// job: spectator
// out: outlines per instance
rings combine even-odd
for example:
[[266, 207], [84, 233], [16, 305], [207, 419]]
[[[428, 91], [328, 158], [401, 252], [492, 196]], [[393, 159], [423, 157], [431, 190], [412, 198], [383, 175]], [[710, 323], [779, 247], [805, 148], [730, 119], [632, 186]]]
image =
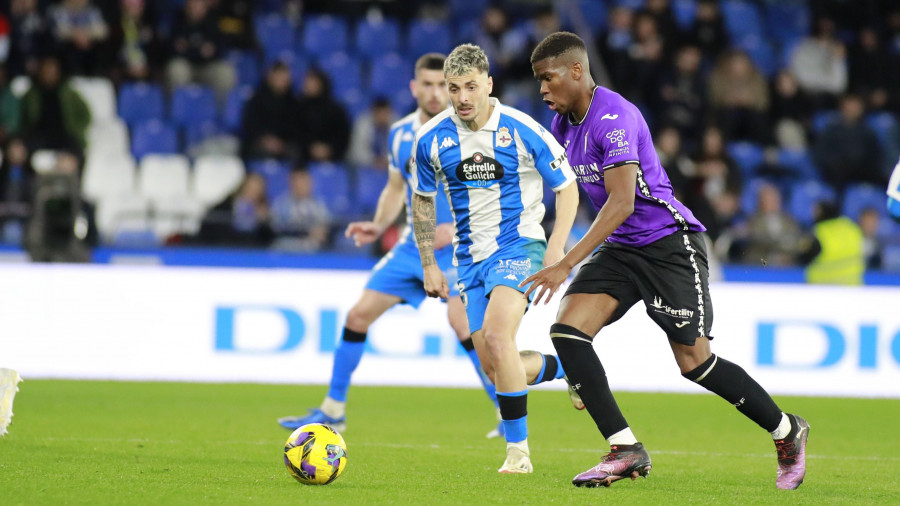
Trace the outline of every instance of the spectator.
[[252, 173], [247, 175], [237, 191], [208, 212], [204, 218], [198, 236], [199, 241], [205, 244], [222, 246], [267, 247], [272, 241], [274, 237], [269, 221], [269, 208], [267, 198], [265, 178], [258, 174]]
[[489, 6], [484, 11], [481, 18], [480, 28], [474, 36], [474, 43], [482, 47], [489, 57], [491, 64], [491, 73], [495, 78], [493, 95], [498, 96], [503, 96], [503, 84], [508, 78], [510, 70], [523, 61], [529, 61], [528, 46], [526, 46], [527, 39], [521, 30], [509, 25], [506, 12], [498, 6]]
[[219, 99], [223, 99], [236, 82], [236, 73], [230, 63], [223, 59], [216, 21], [210, 13], [206, 0], [186, 0], [183, 12], [175, 24], [170, 37], [171, 47], [171, 57], [166, 71], [169, 86], [174, 87], [183, 85], [196, 81], [213, 88]]
[[863, 234], [858, 225], [852, 220], [839, 214], [837, 206], [830, 202], [821, 202], [816, 205], [815, 215], [814, 240], [801, 257], [803, 263], [808, 263], [806, 270], [807, 283], [847, 285], [862, 285], [865, 268], [865, 262], [863, 250]]
[[15, 134], [19, 130], [20, 116], [20, 103], [19, 99], [12, 91], [7, 79], [6, 67], [0, 63], [0, 145], [5, 144], [8, 136]]
[[703, 132], [700, 148], [693, 158], [695, 165], [695, 175], [698, 179], [695, 187], [712, 203], [718, 196], [727, 191], [738, 192], [742, 184], [741, 176], [734, 161], [725, 151], [724, 141], [720, 130], [715, 127], [709, 127]]
[[41, 60], [36, 81], [22, 99], [21, 131], [31, 150], [45, 149], [66, 151], [80, 156], [86, 146], [86, 132], [91, 120], [90, 110], [83, 99], [63, 78], [58, 60], [53, 57], [47, 57]]
[[716, 60], [720, 52], [729, 46], [729, 38], [725, 28], [724, 21], [719, 7], [718, 0], [699, 0], [696, 10], [695, 19], [688, 38], [692, 43], [700, 48], [704, 58], [707, 62]]
[[845, 46], [835, 37], [835, 23], [831, 19], [821, 18], [816, 22], [814, 35], [803, 40], [793, 52], [790, 61], [790, 68], [802, 89], [811, 95], [819, 107], [831, 106], [835, 102], [837, 97], [846, 91], [848, 83], [848, 72]]
[[329, 161], [342, 160], [345, 156], [349, 140], [350, 126], [347, 114], [342, 105], [332, 98], [329, 78], [319, 69], [310, 69], [305, 76], [297, 121], [303, 154], [306, 160], [319, 161]]
[[[856, 43], [851, 47], [849, 60], [850, 68], [850, 88], [855, 92], [860, 94], [868, 104], [871, 109], [882, 110], [888, 107], [890, 84], [900, 80], [900, 69], [891, 65], [891, 56], [879, 39], [879, 34], [874, 28], [868, 27], [860, 31]], [[896, 62], [900, 65], [900, 59]]]
[[116, 70], [119, 77], [128, 80], [143, 80], [156, 74], [161, 61], [161, 42], [155, 30], [153, 21], [149, 17], [144, 0], [121, 0], [121, 22], [113, 27], [111, 31], [111, 45], [115, 48], [117, 56], [117, 63]]
[[666, 170], [673, 187], [679, 200], [684, 202], [683, 198], [689, 186], [689, 180], [695, 176], [694, 162], [682, 151], [682, 139], [679, 132], [675, 127], [669, 126], [661, 129], [654, 137], [654, 145], [661, 163]]
[[210, 7], [217, 19], [217, 26], [219, 37], [223, 47], [229, 49], [242, 49], [249, 50], [254, 48], [255, 39], [252, 20], [253, 8], [253, 2], [249, 0], [209, 0]]
[[291, 174], [290, 187], [290, 192], [284, 193], [276, 199], [272, 207], [272, 226], [278, 238], [273, 246], [279, 249], [286, 249], [294, 251], [316, 251], [322, 248], [329, 240], [330, 216], [324, 203], [313, 197], [313, 181], [308, 171], [296, 171]]
[[775, 125], [776, 133], [780, 125], [786, 123], [792, 123], [802, 127], [805, 132], [809, 131], [811, 118], [814, 111], [814, 105], [808, 96], [799, 86], [793, 74], [788, 69], [783, 69], [774, 77], [771, 93], [771, 106], [769, 112], [770, 125]]
[[90, 4], [89, 0], [63, 0], [60, 4], [53, 7], [49, 10], [49, 16], [52, 21], [54, 37], [61, 57], [65, 64], [68, 71], [77, 74], [95, 74], [103, 69], [103, 43], [108, 39], [108, 28], [99, 9]]
[[358, 118], [354, 123], [350, 139], [350, 146], [348, 156], [348, 162], [357, 167], [370, 167], [387, 170], [388, 164], [388, 148], [387, 141], [390, 127], [396, 118], [390, 103], [387, 99], [382, 97], [376, 99], [369, 110]]
[[242, 150], [244, 158], [275, 158], [289, 160], [295, 164], [299, 162], [300, 154], [300, 145], [298, 139], [297, 119], [299, 111], [299, 103], [292, 93], [290, 69], [283, 62], [276, 62], [270, 69], [266, 78], [245, 106], [243, 113], [243, 143]]
[[5, 144], [3, 151], [3, 160], [0, 166], [0, 208], [0, 226], [3, 242], [12, 243], [21, 243], [25, 222], [31, 214], [31, 209], [36, 175], [30, 164], [30, 157], [26, 146], [21, 138], [12, 137]]
[[680, 41], [680, 30], [676, 21], [671, 7], [670, 0], [647, 0], [645, 8], [645, 12], [655, 20], [658, 30], [663, 40], [663, 45], [667, 52], [667, 56], [671, 56], [671, 50], [679, 45]]
[[769, 130], [766, 119], [769, 106], [769, 92], [766, 80], [743, 51], [728, 51], [721, 56], [710, 77], [709, 84], [710, 105], [723, 135], [730, 140], [749, 140], [765, 144]]
[[843, 188], [849, 183], [864, 181], [881, 185], [886, 183], [887, 179], [880, 166], [882, 153], [877, 136], [864, 121], [864, 103], [858, 95], [848, 94], [840, 100], [840, 117], [823, 130], [816, 141], [814, 151], [814, 159], [821, 170], [826, 181], [838, 189]]
[[[523, 34], [525, 38], [522, 44], [522, 49], [511, 62], [508, 69], [509, 79], [518, 81], [523, 84], [527, 82], [528, 86], [533, 85], [533, 73], [527, 48], [533, 48], [547, 36], [562, 29], [559, 17], [554, 9], [550, 5], [537, 10], [532, 18], [527, 24]], [[526, 91], [533, 94], [533, 87]]]
[[611, 11], [608, 23], [609, 27], [604, 37], [599, 38], [599, 49], [610, 74], [610, 78], [617, 89], [627, 84], [630, 72], [630, 60], [628, 54], [628, 49], [632, 43], [633, 11], [623, 6], [617, 6]]
[[0, 63], [4, 63], [8, 60], [10, 51], [11, 42], [10, 38], [11, 32], [9, 21], [6, 16], [0, 13]]
[[659, 86], [659, 77], [663, 68], [664, 42], [657, 28], [656, 20], [650, 15], [646, 13], [640, 13], [635, 16], [633, 33], [634, 38], [628, 50], [631, 67], [630, 73], [623, 87], [623, 95], [631, 101], [644, 106], [654, 105], [654, 101], [657, 97], [655, 91]]
[[863, 209], [858, 218], [858, 224], [862, 232], [863, 238], [863, 253], [865, 260], [866, 269], [873, 270], [881, 269], [882, 265], [882, 256], [883, 242], [880, 234], [881, 218], [879, 211], [870, 207]]
[[801, 246], [799, 240], [801, 233], [800, 227], [796, 222], [782, 207], [782, 199], [780, 191], [775, 185], [767, 183], [761, 186], [757, 194], [757, 210], [749, 219], [743, 232], [743, 239], [745, 243], [743, 258], [744, 263], [781, 266], [794, 265]]
[[12, 0], [10, 6], [11, 44], [8, 69], [11, 75], [33, 74], [37, 71], [38, 59], [46, 44], [47, 30], [47, 23], [37, 9], [37, 0]]
[[660, 121], [663, 125], [672, 126], [676, 128], [687, 145], [692, 145], [696, 143], [700, 133], [702, 119], [705, 115], [706, 82], [700, 71], [701, 55], [698, 46], [688, 45], [678, 50], [676, 54], [674, 64], [664, 75], [661, 81], [659, 102], [660, 106]]

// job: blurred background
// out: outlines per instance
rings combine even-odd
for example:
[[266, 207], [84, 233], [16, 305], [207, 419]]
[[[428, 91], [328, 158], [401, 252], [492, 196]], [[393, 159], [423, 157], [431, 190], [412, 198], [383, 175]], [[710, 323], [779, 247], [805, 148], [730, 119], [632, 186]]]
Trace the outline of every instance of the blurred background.
[[[588, 44], [594, 78], [638, 105], [649, 123], [657, 150], [679, 197], [707, 227], [721, 280], [805, 280], [803, 268], [830, 246], [817, 237], [814, 224], [843, 217], [861, 246], [869, 284], [900, 284], [900, 226], [886, 217], [885, 187], [900, 150], [900, 3], [887, 0], [498, 0], [392, 1], [164, 0], [7, 0], [0, 3], [0, 261], [128, 262], [192, 265], [355, 266], [366, 268], [393, 246], [404, 223], [399, 223], [371, 248], [356, 249], [342, 234], [347, 222], [370, 218], [387, 177], [387, 133], [391, 123], [415, 109], [408, 87], [415, 58], [428, 51], [449, 52], [457, 43], [475, 42], [488, 52], [497, 97], [549, 126], [553, 114], [542, 105], [529, 63], [530, 51], [545, 35], [561, 29], [577, 32]], [[585, 232], [594, 214], [585, 198], [571, 240]], [[546, 190], [547, 226], [553, 225], [553, 193]]]

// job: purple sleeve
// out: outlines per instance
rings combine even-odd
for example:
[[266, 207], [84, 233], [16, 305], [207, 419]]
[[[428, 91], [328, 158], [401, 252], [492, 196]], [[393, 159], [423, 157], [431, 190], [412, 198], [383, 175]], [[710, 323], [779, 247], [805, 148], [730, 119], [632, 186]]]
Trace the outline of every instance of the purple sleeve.
[[640, 123], [634, 112], [620, 108], [614, 113], [606, 113], [596, 124], [598, 128], [594, 130], [596, 133], [593, 139], [599, 146], [604, 155], [603, 170], [630, 163], [639, 164], [638, 147], [639, 149], [638, 138], [640, 130]]

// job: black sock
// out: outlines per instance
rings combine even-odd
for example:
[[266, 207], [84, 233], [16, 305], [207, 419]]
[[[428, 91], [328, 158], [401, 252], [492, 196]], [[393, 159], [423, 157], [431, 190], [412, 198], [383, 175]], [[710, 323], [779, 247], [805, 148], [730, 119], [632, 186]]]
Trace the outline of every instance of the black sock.
[[367, 332], [362, 333], [351, 330], [348, 328], [344, 327], [342, 337], [342, 341], [352, 342], [356, 342], [361, 343], [366, 341], [367, 336]]
[[782, 412], [766, 391], [739, 366], [713, 354], [709, 359], [695, 369], [683, 374], [684, 377], [700, 385], [731, 403], [743, 414], [767, 431], [772, 432], [777, 428], [781, 420]]
[[628, 427], [627, 423], [618, 406], [610, 390], [604, 369], [591, 343], [593, 338], [573, 327], [558, 323], [551, 326], [551, 338], [570, 383], [574, 386], [603, 436], [607, 438]]
[[461, 346], [462, 346], [467, 352], [475, 350], [475, 346], [471, 336], [470, 336], [460, 341]]
[[557, 372], [559, 371], [559, 363], [556, 356], [547, 354], [543, 354], [544, 366], [542, 372], [533, 384], [537, 384], [556, 379]]

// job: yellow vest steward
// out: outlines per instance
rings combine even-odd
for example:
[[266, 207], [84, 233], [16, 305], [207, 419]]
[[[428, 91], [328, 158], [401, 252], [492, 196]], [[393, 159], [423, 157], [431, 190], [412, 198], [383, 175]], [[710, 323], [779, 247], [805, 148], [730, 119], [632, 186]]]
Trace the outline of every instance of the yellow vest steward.
[[821, 284], [856, 285], [862, 284], [865, 267], [863, 248], [863, 237], [861, 229], [853, 221], [846, 217], [840, 217], [815, 224], [813, 231], [821, 246], [821, 252], [808, 267], [806, 271], [807, 282]]

